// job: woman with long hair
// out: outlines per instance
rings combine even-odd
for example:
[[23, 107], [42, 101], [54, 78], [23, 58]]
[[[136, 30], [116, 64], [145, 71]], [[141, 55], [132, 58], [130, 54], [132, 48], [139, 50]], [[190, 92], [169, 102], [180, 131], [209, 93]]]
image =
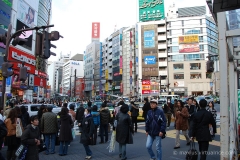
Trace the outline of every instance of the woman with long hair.
[[20, 108], [21, 112], [21, 116], [22, 124], [24, 128], [29, 124], [29, 113], [27, 111], [25, 106], [21, 106]]
[[199, 111], [200, 109], [200, 107], [196, 99], [193, 99], [193, 104], [196, 108], [196, 111]]
[[[209, 102], [208, 106], [209, 106], [207, 109], [207, 111], [211, 112], [215, 121], [216, 124], [216, 122], [217, 112], [214, 107], [214, 103], [213, 102]], [[213, 140], [215, 136], [215, 135], [214, 131], [213, 133], [214, 130], [212, 126], [213, 125], [209, 125], [210, 133], [212, 137]]]
[[15, 153], [18, 148], [19, 147], [21, 143], [21, 139], [17, 137], [16, 136], [16, 127], [17, 123], [21, 123], [20, 124], [23, 130], [22, 124], [20, 118], [18, 118], [18, 116], [16, 108], [12, 109], [11, 109], [9, 114], [5, 122], [7, 129], [7, 136], [5, 138], [5, 143], [7, 147], [8, 145], [7, 154], [7, 160], [15, 160], [16, 158], [16, 157]]

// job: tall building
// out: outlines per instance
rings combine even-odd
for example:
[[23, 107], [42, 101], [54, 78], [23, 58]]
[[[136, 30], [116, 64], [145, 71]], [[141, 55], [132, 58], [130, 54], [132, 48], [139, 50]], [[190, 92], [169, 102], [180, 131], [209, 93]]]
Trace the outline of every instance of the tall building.
[[135, 26], [131, 26], [123, 30], [123, 34], [122, 47], [123, 49], [122, 56], [120, 56], [120, 68], [122, 67], [123, 72], [122, 77], [122, 85], [123, 95], [136, 96], [138, 95], [137, 90], [137, 84], [136, 79], [137, 81], [136, 72], [136, 59], [135, 40]]
[[85, 89], [85, 93], [86, 97], [90, 97], [94, 96], [95, 93], [93, 92], [94, 84], [94, 73], [95, 57], [97, 52], [99, 52], [100, 42], [93, 41], [93, 42], [86, 47], [86, 50], [84, 56], [84, 71]]
[[[206, 6], [202, 6], [198, 7], [179, 8], [177, 17], [167, 17], [167, 38], [168, 66], [169, 72], [167, 80], [169, 84], [169, 90], [172, 94], [185, 95], [203, 95], [213, 93], [213, 74], [206, 71], [206, 63], [208, 59], [208, 56], [218, 56], [218, 31], [213, 19], [206, 15]], [[219, 71], [218, 63], [215, 63], [215, 70]]]
[[168, 64], [167, 60], [168, 58], [167, 51], [167, 47], [166, 24], [166, 20], [160, 20], [158, 21], [152, 21], [139, 23], [137, 24], [138, 28], [138, 42], [136, 43], [138, 48], [138, 74], [137, 76], [139, 92], [143, 95], [137, 95], [142, 97], [155, 96], [159, 96], [159, 92], [161, 89], [161, 94], [168, 94], [167, 89], [168, 85], [168, 69], [167, 71]]
[[99, 95], [101, 81], [100, 74], [100, 46], [99, 49], [96, 53], [95, 55], [94, 68], [94, 85], [93, 89], [94, 95]]

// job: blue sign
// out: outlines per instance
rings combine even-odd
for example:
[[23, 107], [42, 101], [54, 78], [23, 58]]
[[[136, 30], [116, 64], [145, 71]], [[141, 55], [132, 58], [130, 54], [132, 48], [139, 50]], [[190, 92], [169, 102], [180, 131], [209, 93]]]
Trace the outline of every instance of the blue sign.
[[132, 75], [130, 78], [130, 84], [132, 84]]
[[79, 62], [72, 62], [72, 65], [79, 65]]
[[9, 86], [11, 85], [11, 77], [8, 77], [6, 80], [6, 85]]
[[150, 30], [148, 31], [144, 31], [144, 48], [154, 48], [155, 46], [155, 31], [154, 30]]
[[154, 56], [145, 56], [144, 58], [144, 62], [147, 66], [148, 65], [156, 64], [156, 57]]

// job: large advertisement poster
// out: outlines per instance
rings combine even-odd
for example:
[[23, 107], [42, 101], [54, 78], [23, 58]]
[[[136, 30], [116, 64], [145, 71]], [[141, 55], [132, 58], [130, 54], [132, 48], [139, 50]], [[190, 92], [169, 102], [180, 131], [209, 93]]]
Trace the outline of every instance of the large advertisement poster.
[[174, 83], [174, 87], [184, 87], [184, 81], [175, 81]]
[[198, 43], [194, 43], [192, 44], [180, 44], [179, 47], [179, 53], [184, 53], [199, 52], [200, 51], [199, 44]]
[[199, 43], [199, 36], [197, 35], [189, 35], [185, 36], [179, 36], [179, 44], [184, 44], [195, 43]]
[[[26, 31], [22, 33], [19, 37], [23, 39], [27, 39], [27, 42], [26, 42], [22, 45], [21, 46], [27, 49], [32, 50], [32, 43], [33, 35], [33, 31]], [[18, 19], [17, 22], [16, 30], [18, 30], [30, 28], [31, 27], [29, 27], [20, 21]]]
[[144, 31], [144, 48], [154, 48], [155, 46], [155, 34], [154, 30], [150, 30], [148, 31]]
[[151, 85], [150, 80], [143, 80], [142, 83], [142, 94], [150, 94], [151, 92]]
[[164, 7], [164, 0], [139, 0], [139, 21], [142, 22], [153, 21], [160, 20], [165, 18]]

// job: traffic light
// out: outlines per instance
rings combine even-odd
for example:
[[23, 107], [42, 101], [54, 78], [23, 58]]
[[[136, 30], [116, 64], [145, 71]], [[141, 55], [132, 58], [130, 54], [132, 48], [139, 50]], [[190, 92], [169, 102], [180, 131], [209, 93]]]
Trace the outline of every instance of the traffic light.
[[[50, 51], [51, 47], [56, 48], [56, 46], [52, 44], [51, 45], [51, 41], [55, 41], [59, 39], [60, 37], [60, 35], [58, 31], [53, 31], [50, 33], [46, 32], [48, 31], [43, 31], [42, 36], [41, 38], [41, 35], [37, 35], [37, 43], [39, 43], [39, 39], [40, 41], [42, 38], [42, 43], [38, 44], [37, 44], [36, 48], [41, 48], [40, 50], [41, 52], [40, 56], [45, 59], [47, 59], [52, 55], [56, 56], [56, 54]], [[43, 47], [38, 46], [41, 44], [42, 46]]]
[[12, 69], [13, 65], [12, 63], [7, 62], [3, 62], [2, 65], [2, 76], [6, 78], [12, 76], [13, 75], [13, 71], [8, 69]]
[[6, 35], [0, 35], [0, 42], [2, 42], [5, 46], [6, 44]]
[[207, 67], [207, 72], [211, 72], [209, 73], [214, 72], [214, 61], [210, 60], [208, 60], [207, 62], [207, 66], [206, 69]]
[[20, 71], [19, 77], [20, 81], [26, 81], [27, 77], [27, 67], [22, 67], [21, 66]]

